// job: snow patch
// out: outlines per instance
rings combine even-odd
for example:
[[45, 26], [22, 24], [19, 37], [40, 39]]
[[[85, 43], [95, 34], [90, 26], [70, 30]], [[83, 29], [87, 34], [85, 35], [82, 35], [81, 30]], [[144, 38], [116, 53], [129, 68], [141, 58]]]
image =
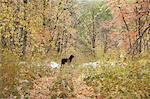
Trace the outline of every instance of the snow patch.
[[96, 68], [100, 63], [100, 61], [97, 61], [95, 62], [84, 63], [80, 65], [84, 67], [89, 67], [90, 66], [94, 68]]
[[49, 63], [51, 64], [47, 64], [48, 67], [55, 68], [60, 68], [60, 64], [57, 63], [53, 61], [51, 62]]

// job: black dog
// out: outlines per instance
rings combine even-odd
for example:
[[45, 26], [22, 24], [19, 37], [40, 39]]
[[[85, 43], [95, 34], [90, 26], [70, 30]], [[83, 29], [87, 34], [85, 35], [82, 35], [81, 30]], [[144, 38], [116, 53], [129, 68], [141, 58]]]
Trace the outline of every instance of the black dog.
[[70, 57], [68, 58], [63, 58], [61, 61], [61, 66], [65, 64], [66, 63], [71, 63], [71, 62], [74, 57], [74, 55], [70, 55]]

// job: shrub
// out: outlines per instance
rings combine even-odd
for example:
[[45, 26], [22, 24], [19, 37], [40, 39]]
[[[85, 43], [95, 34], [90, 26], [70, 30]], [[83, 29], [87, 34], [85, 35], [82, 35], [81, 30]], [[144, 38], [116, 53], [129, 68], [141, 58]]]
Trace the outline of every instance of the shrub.
[[18, 59], [17, 55], [14, 54], [9, 51], [5, 50], [2, 54], [2, 60], [0, 68], [0, 77], [1, 75], [0, 80], [0, 98], [7, 98], [11, 96], [16, 96], [20, 95], [18, 93], [18, 91], [16, 86], [18, 86], [19, 74], [20, 68], [17, 64]]
[[[116, 66], [111, 66], [111, 62], [107, 62], [107, 67], [102, 64], [98, 65], [100, 66], [95, 69], [91, 68], [90, 67], [88, 71], [84, 72], [86, 76], [84, 77], [84, 81], [86, 81], [87, 85], [92, 86], [94, 89], [96, 94], [99, 94], [105, 98], [127, 98], [131, 99], [138, 98], [149, 98], [150, 85], [149, 80], [150, 82], [150, 70], [149, 66], [150, 66], [148, 55], [147, 57], [145, 56], [146, 57], [142, 57], [135, 60], [129, 60], [125, 62], [119, 61], [117, 61], [118, 65], [117, 63]], [[124, 66], [120, 66], [121, 63]]]

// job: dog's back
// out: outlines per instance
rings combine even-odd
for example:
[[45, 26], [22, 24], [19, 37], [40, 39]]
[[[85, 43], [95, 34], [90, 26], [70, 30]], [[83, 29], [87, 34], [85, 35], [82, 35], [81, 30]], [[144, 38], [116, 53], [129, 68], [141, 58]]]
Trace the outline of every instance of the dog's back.
[[64, 65], [68, 60], [69, 59], [63, 58], [61, 61], [61, 65]]

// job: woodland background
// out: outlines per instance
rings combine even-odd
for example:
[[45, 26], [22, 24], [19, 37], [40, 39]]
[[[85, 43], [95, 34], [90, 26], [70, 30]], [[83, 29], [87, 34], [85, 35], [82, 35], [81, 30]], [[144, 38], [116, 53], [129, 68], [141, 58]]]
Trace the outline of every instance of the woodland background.
[[[0, 0], [0, 75], [0, 98], [16, 98], [20, 97], [32, 99], [47, 99], [51, 97], [52, 99], [58, 97], [83, 99], [94, 98], [98, 99], [113, 98], [123, 98], [148, 99], [150, 94], [150, 46], [150, 0]], [[61, 58], [69, 56], [71, 53], [75, 56], [72, 65], [66, 65], [63, 70], [51, 68], [47, 66], [52, 60], [60, 64]], [[98, 60], [99, 62], [97, 67], [84, 67], [80, 65], [89, 62], [94, 62]]]

